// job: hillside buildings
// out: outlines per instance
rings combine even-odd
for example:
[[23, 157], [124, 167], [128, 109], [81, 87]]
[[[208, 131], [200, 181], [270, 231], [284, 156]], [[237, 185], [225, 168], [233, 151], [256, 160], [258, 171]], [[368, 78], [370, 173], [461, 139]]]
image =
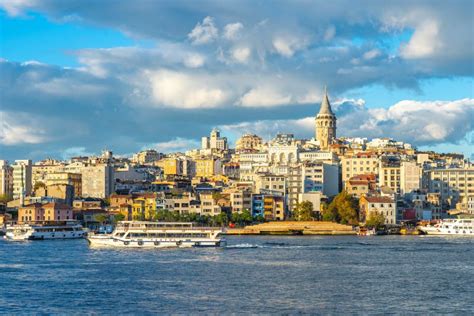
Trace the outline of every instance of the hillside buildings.
[[[297, 139], [293, 133], [279, 133], [269, 140], [264, 140], [258, 135], [246, 133], [237, 139], [235, 149], [230, 147], [227, 139], [217, 128], [201, 139], [201, 147], [189, 151], [163, 154], [151, 149], [141, 151], [128, 158], [117, 158], [108, 150], [96, 157], [74, 157], [67, 161], [48, 159], [33, 164], [28, 160], [18, 160], [11, 166], [5, 161], [0, 161], [0, 193], [12, 196], [15, 200], [8, 204], [18, 207], [36, 203], [59, 203], [73, 206], [76, 211], [103, 214], [105, 202], [110, 198], [109, 212], [121, 213], [128, 219], [154, 219], [158, 211], [165, 210], [183, 215], [217, 216], [223, 212], [240, 214], [247, 212], [267, 220], [283, 220], [291, 217], [298, 204], [307, 201], [311, 202], [314, 214], [320, 214], [322, 206], [343, 190], [359, 201], [361, 222], [374, 212], [383, 213], [387, 226], [406, 221], [438, 219], [448, 216], [449, 210], [474, 213], [474, 170], [472, 164], [455, 154], [441, 154], [418, 151], [409, 144], [386, 138], [369, 139], [361, 137], [349, 138], [337, 137], [336, 119], [326, 91], [315, 119], [315, 137], [311, 139]], [[27, 219], [42, 217], [39, 204], [24, 209], [22, 215]], [[69, 216], [66, 211], [61, 218]]]

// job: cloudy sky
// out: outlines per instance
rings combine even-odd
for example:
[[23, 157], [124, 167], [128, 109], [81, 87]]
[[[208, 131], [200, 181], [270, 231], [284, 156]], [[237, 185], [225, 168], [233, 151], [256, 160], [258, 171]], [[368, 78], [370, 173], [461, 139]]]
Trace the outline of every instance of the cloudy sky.
[[331, 101], [338, 117], [338, 136], [390, 137], [412, 143], [420, 148], [448, 152], [461, 152], [473, 157], [474, 139], [474, 40], [473, 1], [338, 1], [240, 1], [0, 0], [0, 158], [9, 160], [25, 158], [42, 159], [47, 157], [64, 158], [80, 154], [96, 153], [105, 147], [123, 156], [148, 147], [167, 152], [197, 147], [201, 136], [208, 134], [211, 128], [218, 127], [233, 141], [243, 132], [254, 132], [269, 140], [276, 132], [292, 132], [299, 137], [310, 138], [314, 135], [314, 116], [318, 110], [324, 85], [328, 86]]

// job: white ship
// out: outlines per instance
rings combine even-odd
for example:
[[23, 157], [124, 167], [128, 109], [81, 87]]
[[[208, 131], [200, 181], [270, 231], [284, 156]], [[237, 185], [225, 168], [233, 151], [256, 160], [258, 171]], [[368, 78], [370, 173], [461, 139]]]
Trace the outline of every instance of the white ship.
[[31, 223], [7, 225], [4, 238], [11, 240], [34, 240], [57, 239], [76, 239], [85, 237], [86, 232], [81, 225], [76, 222], [66, 222], [62, 223]]
[[225, 231], [221, 228], [203, 227], [194, 227], [193, 223], [171, 222], [124, 221], [120, 221], [117, 225], [112, 234], [99, 234], [89, 235], [87, 239], [92, 247], [105, 247], [136, 248], [152, 248], [193, 247], [216, 247], [225, 246], [226, 242], [220, 235]]
[[474, 219], [446, 219], [441, 221], [435, 225], [423, 226], [419, 226], [418, 229], [423, 232], [429, 235], [469, 235], [474, 236]]

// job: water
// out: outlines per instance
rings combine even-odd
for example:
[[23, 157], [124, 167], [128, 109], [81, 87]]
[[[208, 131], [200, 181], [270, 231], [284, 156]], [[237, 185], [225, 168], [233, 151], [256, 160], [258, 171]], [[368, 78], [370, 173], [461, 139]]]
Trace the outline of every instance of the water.
[[237, 313], [273, 313], [284, 314], [307, 313], [338, 314], [432, 313], [474, 314], [474, 238], [401, 236], [363, 237], [270, 237], [229, 237], [226, 249], [121, 250], [91, 250], [85, 240], [21, 242], [0, 241], [0, 314], [104, 314]]

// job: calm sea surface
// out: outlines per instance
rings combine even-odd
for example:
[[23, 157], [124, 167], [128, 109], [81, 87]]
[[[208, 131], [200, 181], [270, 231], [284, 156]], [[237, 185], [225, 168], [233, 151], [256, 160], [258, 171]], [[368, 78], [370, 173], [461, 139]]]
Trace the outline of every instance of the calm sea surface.
[[474, 314], [474, 238], [412, 237], [395, 236], [365, 237], [346, 237], [228, 237], [228, 247], [224, 249], [124, 250], [94, 250], [89, 248], [86, 240], [19, 242], [0, 241], [0, 314], [105, 314], [236, 313], [273, 313], [284, 314], [307, 313], [334, 314], [394, 314], [429, 313]]

